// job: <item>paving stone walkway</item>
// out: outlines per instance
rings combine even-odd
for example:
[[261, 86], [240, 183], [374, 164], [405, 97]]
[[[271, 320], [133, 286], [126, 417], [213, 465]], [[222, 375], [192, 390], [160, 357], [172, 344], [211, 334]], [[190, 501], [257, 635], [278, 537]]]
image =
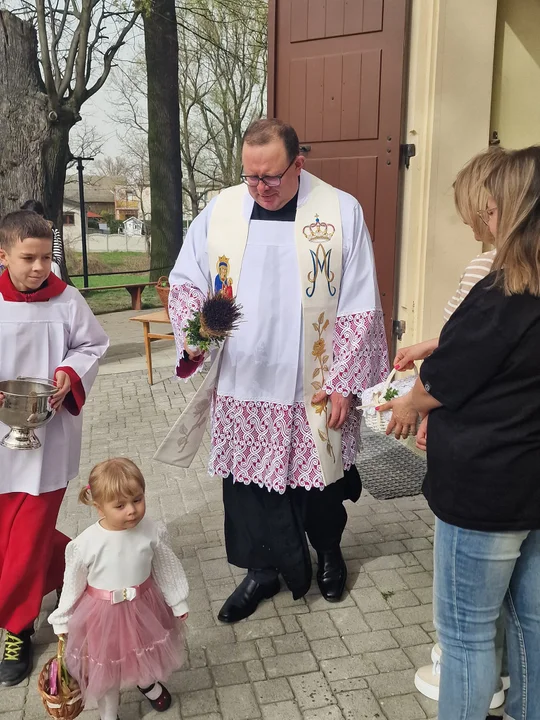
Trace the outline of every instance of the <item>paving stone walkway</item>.
[[[100, 318], [112, 338], [112, 349], [103, 365], [85, 412], [81, 478], [72, 482], [61, 511], [59, 528], [73, 537], [95, 520], [89, 509], [76, 503], [78, 490], [93, 464], [112, 455], [127, 455], [138, 463], [146, 476], [148, 513], [167, 522], [175, 551], [181, 556], [190, 584], [188, 635], [189, 662], [168, 683], [175, 701], [163, 720], [423, 720], [437, 717], [436, 704], [414, 691], [414, 668], [429, 661], [434, 632], [432, 621], [432, 552], [433, 518], [422, 496], [379, 502], [365, 492], [357, 505], [347, 503], [349, 519], [342, 546], [349, 568], [348, 591], [340, 604], [324, 602], [315, 583], [306, 597], [295, 602], [286, 590], [260, 606], [255, 616], [231, 627], [217, 622], [217, 611], [245, 572], [227, 563], [224, 545], [220, 481], [207, 476], [208, 436], [192, 468], [182, 471], [151, 460], [156, 448], [196, 388], [193, 382], [179, 383], [170, 378], [174, 355], [172, 343], [156, 342], [153, 348], [156, 383], [151, 387], [147, 383], [140, 325], [126, 321], [132, 313], [118, 313]], [[46, 718], [36, 687], [37, 673], [55, 649], [54, 636], [45, 619], [55, 601], [51, 595], [45, 601], [36, 638], [35, 672], [22, 687], [0, 690], [0, 720]], [[155, 714], [137, 691], [123, 693], [120, 720], [130, 720]], [[86, 708], [81, 720], [99, 718], [95, 708]]]

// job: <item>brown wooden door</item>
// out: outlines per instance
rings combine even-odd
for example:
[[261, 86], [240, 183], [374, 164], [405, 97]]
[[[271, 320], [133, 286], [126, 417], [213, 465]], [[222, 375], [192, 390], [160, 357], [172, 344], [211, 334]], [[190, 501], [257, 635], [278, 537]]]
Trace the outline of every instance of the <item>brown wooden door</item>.
[[361, 203], [374, 244], [378, 276], [388, 336], [390, 338], [394, 304], [399, 164], [407, 0], [269, 0], [269, 68], [268, 113], [292, 124], [297, 131], [302, 145], [308, 145], [306, 169], [337, 187], [354, 195]]

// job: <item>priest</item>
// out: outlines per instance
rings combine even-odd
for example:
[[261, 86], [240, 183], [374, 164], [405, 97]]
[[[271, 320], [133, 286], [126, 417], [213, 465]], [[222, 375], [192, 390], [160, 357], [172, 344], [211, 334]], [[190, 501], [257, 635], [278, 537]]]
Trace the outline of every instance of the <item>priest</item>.
[[242, 184], [222, 191], [192, 223], [170, 278], [169, 310], [178, 349], [177, 375], [185, 379], [203, 368], [204, 355], [185, 340], [186, 323], [199, 310], [210, 291], [233, 295], [242, 312], [242, 322], [224, 344], [210, 355], [210, 368], [199, 391], [155, 456], [166, 463], [186, 467], [193, 458], [203, 435], [207, 417], [211, 417], [210, 475], [222, 477], [227, 557], [231, 563], [248, 570], [246, 576], [218, 613], [221, 622], [232, 623], [250, 616], [261, 601], [280, 592], [280, 574], [296, 600], [310, 588], [312, 569], [306, 535], [317, 554], [317, 581], [323, 597], [332, 603], [341, 600], [348, 572], [339, 546], [347, 518], [344, 501], [359, 499], [362, 485], [355, 465], [360, 419], [355, 403], [362, 390], [383, 380], [388, 372], [387, 349], [370, 236], [358, 200], [306, 172], [295, 128], [277, 119], [253, 122], [244, 135]]

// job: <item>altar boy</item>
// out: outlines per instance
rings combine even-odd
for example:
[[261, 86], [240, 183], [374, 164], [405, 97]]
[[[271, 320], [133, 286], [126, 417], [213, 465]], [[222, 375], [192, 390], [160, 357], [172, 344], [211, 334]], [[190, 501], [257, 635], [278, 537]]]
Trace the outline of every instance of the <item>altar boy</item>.
[[[99, 360], [107, 350], [108, 339], [81, 294], [51, 273], [53, 236], [49, 224], [35, 212], [19, 211], [6, 215], [0, 222], [0, 262], [6, 269], [0, 276], [0, 380], [10, 380], [22, 376], [55, 379], [58, 389], [50, 403], [58, 411], [49, 424], [35, 431], [42, 445], [39, 449], [13, 450], [0, 446], [0, 627], [6, 630], [4, 651], [0, 666], [0, 685], [18, 685], [33, 670], [31, 637], [44, 595], [61, 586], [64, 570], [64, 550], [69, 539], [56, 530], [58, 513], [68, 482], [78, 474], [81, 447], [82, 421], [81, 410], [97, 374]], [[10, 428], [0, 422], [0, 440]]]

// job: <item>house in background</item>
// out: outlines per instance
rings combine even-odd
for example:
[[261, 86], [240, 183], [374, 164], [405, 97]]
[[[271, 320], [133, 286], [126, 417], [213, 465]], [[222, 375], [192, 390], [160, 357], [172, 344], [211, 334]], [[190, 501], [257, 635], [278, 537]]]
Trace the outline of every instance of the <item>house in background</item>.
[[[63, 236], [64, 242], [67, 247], [78, 248], [82, 237], [80, 205], [78, 201], [76, 202], [64, 197], [63, 210]], [[87, 225], [89, 233], [96, 232], [100, 232], [99, 226], [102, 216], [87, 208]]]
[[122, 228], [123, 234], [130, 236], [141, 236], [145, 234], [145, 225], [143, 221], [135, 217], [130, 217], [124, 221]]
[[[114, 216], [115, 210], [115, 186], [125, 183], [125, 178], [117, 176], [105, 176], [101, 177], [89, 175], [84, 175], [84, 193], [86, 209], [100, 216], [104, 213], [108, 213]], [[79, 187], [77, 175], [71, 175], [66, 178], [64, 193], [65, 200], [79, 204]]]
[[114, 189], [114, 216], [116, 220], [125, 220], [129, 218], [137, 218], [144, 221], [149, 221], [151, 217], [151, 195], [149, 185], [139, 186], [131, 186], [125, 183], [116, 185]]
[[73, 247], [76, 240], [80, 239], [81, 235], [81, 216], [79, 203], [64, 196], [63, 209], [63, 239], [66, 247]]

